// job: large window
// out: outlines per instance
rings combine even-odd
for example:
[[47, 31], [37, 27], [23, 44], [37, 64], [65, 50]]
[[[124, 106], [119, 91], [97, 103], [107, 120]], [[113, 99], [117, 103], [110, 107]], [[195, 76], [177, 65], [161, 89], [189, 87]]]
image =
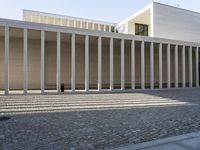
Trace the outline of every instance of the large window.
[[140, 24], [136, 23], [135, 26], [135, 35], [149, 36], [148, 35], [148, 25]]

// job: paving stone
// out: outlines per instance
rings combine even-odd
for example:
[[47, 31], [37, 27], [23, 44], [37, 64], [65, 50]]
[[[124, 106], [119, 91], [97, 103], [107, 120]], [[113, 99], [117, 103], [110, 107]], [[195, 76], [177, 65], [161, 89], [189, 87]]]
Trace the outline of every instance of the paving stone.
[[4, 135], [0, 135], [0, 140], [2, 140], [6, 137]]
[[63, 95], [32, 95], [24, 96], [20, 95], [12, 96], [0, 96], [0, 114], [2, 115], [10, 116], [11, 120], [1, 121], [0, 124], [0, 148], [7, 149], [58, 149], [81, 150], [97, 150], [113, 148], [126, 145], [140, 143], [157, 139], [185, 134], [186, 133], [195, 132], [200, 130], [200, 89], [189, 89], [187, 90], [177, 90], [155, 91], [142, 92], [118, 94], [93, 94]]

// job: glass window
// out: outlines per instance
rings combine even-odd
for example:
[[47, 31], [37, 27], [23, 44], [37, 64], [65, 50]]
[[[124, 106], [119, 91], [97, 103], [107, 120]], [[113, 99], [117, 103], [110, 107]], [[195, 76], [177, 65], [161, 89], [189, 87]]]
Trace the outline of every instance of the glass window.
[[142, 24], [137, 24], [136, 22], [135, 27], [135, 35], [149, 36], [148, 35], [148, 25]]

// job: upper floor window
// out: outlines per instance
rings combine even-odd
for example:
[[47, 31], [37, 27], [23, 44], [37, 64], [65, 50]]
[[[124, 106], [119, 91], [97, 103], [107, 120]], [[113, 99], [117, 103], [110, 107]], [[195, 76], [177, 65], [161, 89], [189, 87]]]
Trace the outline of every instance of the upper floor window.
[[135, 35], [148, 36], [148, 25], [142, 24], [140, 24], [136, 23], [135, 26]]

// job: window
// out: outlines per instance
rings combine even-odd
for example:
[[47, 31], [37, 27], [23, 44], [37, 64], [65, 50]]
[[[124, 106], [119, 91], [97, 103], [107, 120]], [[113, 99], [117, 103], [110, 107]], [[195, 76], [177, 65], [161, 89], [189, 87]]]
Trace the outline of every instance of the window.
[[148, 35], [148, 25], [141, 24], [137, 24], [136, 22], [135, 27], [135, 35], [149, 36]]

